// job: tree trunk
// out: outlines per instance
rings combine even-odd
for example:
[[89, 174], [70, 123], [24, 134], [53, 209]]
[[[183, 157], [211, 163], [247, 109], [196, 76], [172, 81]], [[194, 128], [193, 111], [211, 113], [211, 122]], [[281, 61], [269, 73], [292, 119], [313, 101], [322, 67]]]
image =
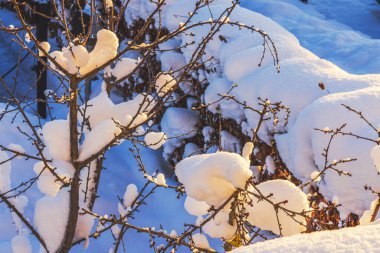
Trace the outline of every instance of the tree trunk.
[[71, 162], [73, 166], [75, 171], [70, 186], [70, 197], [69, 214], [66, 227], [65, 234], [60, 247], [58, 251], [60, 253], [67, 253], [71, 248], [76, 228], [78, 218], [79, 208], [79, 199], [80, 177], [80, 169], [81, 169], [78, 165], [77, 160], [79, 155], [78, 138], [77, 118], [78, 110], [77, 98], [78, 94], [78, 81], [74, 80], [70, 80], [70, 107], [69, 105], [70, 112], [69, 118], [70, 138], [70, 148]]

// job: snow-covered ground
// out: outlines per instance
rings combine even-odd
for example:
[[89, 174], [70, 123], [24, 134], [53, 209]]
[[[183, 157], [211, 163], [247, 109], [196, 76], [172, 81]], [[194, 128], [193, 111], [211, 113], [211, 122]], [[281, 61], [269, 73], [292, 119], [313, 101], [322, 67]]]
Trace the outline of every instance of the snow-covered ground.
[[320, 57], [329, 60], [350, 73], [362, 74], [371, 73], [379, 73], [380, 69], [380, 55], [375, 52], [380, 52], [380, 5], [374, 0], [339, 0], [335, 1], [325, 0], [312, 0], [305, 4], [298, 0], [243, 0], [241, 4], [244, 7], [262, 14], [273, 19], [285, 28], [297, 36], [302, 46], [310, 50]]
[[346, 228], [341, 230], [318, 232], [310, 234], [303, 234], [290, 237], [281, 238], [263, 242], [259, 242], [253, 245], [239, 248], [231, 252], [233, 253], [270, 253], [274, 252], [279, 253], [283, 252], [286, 253], [301, 253], [306, 252], [327, 253], [331, 252], [344, 253], [365, 253], [369, 252], [374, 253], [379, 251], [380, 243], [380, 225], [375, 225], [361, 226], [353, 228]]

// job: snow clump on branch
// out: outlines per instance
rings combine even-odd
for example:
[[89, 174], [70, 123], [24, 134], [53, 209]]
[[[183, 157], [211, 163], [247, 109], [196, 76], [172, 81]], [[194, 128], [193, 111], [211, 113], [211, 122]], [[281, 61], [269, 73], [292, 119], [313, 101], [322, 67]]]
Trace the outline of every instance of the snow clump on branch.
[[211, 220], [204, 225], [203, 229], [205, 233], [212, 237], [228, 239], [232, 238], [236, 231], [236, 224], [231, 224], [230, 220], [231, 202], [226, 204], [223, 208], [221, 207], [234, 193], [238, 189], [244, 191], [246, 188], [249, 197], [252, 201], [244, 205], [248, 214], [247, 222], [264, 230], [269, 230], [276, 234], [286, 236], [300, 233], [306, 230], [306, 216], [309, 209], [309, 204], [306, 195], [292, 183], [286, 180], [274, 180], [261, 183], [257, 185], [251, 185], [249, 180], [253, 174], [250, 168], [250, 161], [247, 155], [252, 147], [251, 143], [245, 147], [245, 158], [235, 153], [223, 152], [208, 154], [196, 155], [186, 158], [177, 164], [175, 172], [178, 179], [184, 186], [188, 196], [185, 201], [185, 208], [187, 212], [198, 217], [198, 223], [201, 223], [203, 216], [208, 214], [211, 206], [221, 209]]
[[[71, 43], [66, 47], [62, 48], [62, 51], [55, 51], [49, 54], [61, 67], [71, 74], [77, 74], [84, 75], [90, 72], [106, 63], [112, 59], [117, 55], [117, 50], [119, 46], [119, 42], [116, 34], [111, 31], [105, 29], [101, 29], [97, 34], [97, 42], [93, 50], [89, 53], [85, 47], [81, 45], [75, 45]], [[60, 69], [51, 62], [52, 67], [58, 71]]]

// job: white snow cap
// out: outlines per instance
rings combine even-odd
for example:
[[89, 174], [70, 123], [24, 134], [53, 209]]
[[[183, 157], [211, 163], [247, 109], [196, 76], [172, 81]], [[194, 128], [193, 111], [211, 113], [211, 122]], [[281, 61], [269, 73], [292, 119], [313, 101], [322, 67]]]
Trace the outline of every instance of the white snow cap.
[[150, 95], [143, 94], [139, 94], [131, 100], [117, 104], [113, 103], [104, 90], [99, 95], [87, 102], [89, 103], [86, 111], [89, 118], [89, 122], [92, 130], [86, 129], [84, 141], [80, 148], [79, 160], [84, 160], [98, 152], [113, 140], [116, 136], [120, 134], [121, 130], [120, 126], [132, 128], [142, 124], [147, 121], [147, 114], [153, 107], [155, 103]]
[[[46, 51], [47, 54], [49, 52], [51, 47], [49, 43], [45, 41], [44, 41], [40, 43], [41, 48]], [[46, 54], [41, 50], [39, 50], [39, 56], [43, 56]]]
[[172, 90], [177, 83], [177, 82], [173, 76], [167, 73], [159, 73], [157, 79], [155, 83], [155, 87], [157, 94], [161, 97], [165, 96], [166, 94]]
[[226, 208], [221, 211], [211, 220], [205, 224], [203, 228], [204, 232], [208, 234], [210, 237], [215, 238], [222, 238], [227, 240], [231, 239], [235, 235], [237, 227], [236, 224], [231, 225], [229, 221], [229, 211], [231, 210], [225, 210], [228, 208]]
[[75, 239], [79, 239], [86, 238], [90, 235], [91, 230], [94, 224], [94, 218], [92, 215], [88, 214], [84, 214], [82, 215], [78, 215], [77, 226], [75, 232]]
[[254, 146], [255, 145], [251, 142], [246, 142], [244, 146], [242, 152], [242, 157], [243, 157], [248, 160], [250, 160], [250, 157], [252, 153]]
[[113, 76], [118, 80], [125, 77], [130, 74], [136, 69], [138, 65], [138, 61], [134, 59], [128, 58], [121, 58], [118, 62], [117, 60], [115, 67], [111, 69], [110, 67], [107, 67], [105, 71], [109, 76], [111, 75]]
[[[25, 150], [21, 145], [12, 143], [13, 144], [9, 144], [8, 147], [10, 149], [16, 152], [21, 153], [25, 153]], [[20, 156], [19, 158], [21, 158]]]
[[[380, 200], [378, 196], [371, 204], [370, 209], [365, 211], [364, 212], [360, 219], [360, 225], [367, 225], [371, 223], [372, 216], [375, 215], [376, 207], [378, 205]], [[380, 214], [378, 211], [375, 218], [376, 221], [379, 218]]]
[[138, 190], [136, 185], [134, 184], [129, 184], [126, 189], [123, 200], [123, 203], [125, 207], [132, 207], [132, 203], [134, 202], [138, 195]]
[[32, 253], [32, 247], [29, 240], [27, 233], [27, 231], [24, 231], [24, 233], [19, 234], [12, 238], [11, 242], [12, 252], [15, 253]]
[[47, 164], [48, 168], [45, 166], [44, 162], [40, 161], [40, 162], [35, 163], [33, 169], [36, 175], [40, 175], [37, 182], [37, 185], [40, 192], [52, 197], [56, 196], [62, 186], [62, 183], [58, 181], [56, 177], [52, 174], [50, 170], [54, 170], [54, 171], [59, 177], [68, 181], [72, 174], [74, 170], [71, 163], [63, 161], [54, 161], [53, 165]]
[[[55, 51], [49, 54], [63, 68], [71, 74], [81, 73], [79, 75], [84, 75], [90, 72], [96, 68], [101, 66], [106, 63], [117, 55], [117, 51], [119, 44], [116, 34], [111, 31], [104, 29], [97, 32], [97, 41], [95, 46], [93, 50], [89, 53], [86, 48], [81, 45], [76, 45], [70, 44], [66, 47], [62, 48], [62, 51]], [[51, 63], [52, 67], [58, 70], [58, 68]]]
[[145, 144], [150, 148], [155, 150], [161, 147], [165, 142], [167, 138], [167, 136], [162, 132], [150, 132], [146, 134], [144, 138]]
[[49, 152], [53, 159], [63, 160], [68, 161], [70, 160], [70, 141], [69, 122], [66, 120], [54, 120], [49, 122], [48, 122], [43, 126], [42, 131], [44, 140]]
[[181, 146], [184, 139], [190, 138], [196, 135], [196, 126], [198, 119], [199, 113], [195, 111], [191, 111], [184, 108], [179, 108], [169, 107], [165, 112], [162, 118], [161, 122], [161, 126], [163, 133], [164, 131], [168, 138], [164, 146], [164, 153], [170, 154], [172, 151]]
[[52, 197], [56, 196], [59, 191], [61, 186], [60, 182], [56, 181], [56, 179], [53, 175], [49, 170], [50, 169], [46, 168], [43, 162], [37, 162], [34, 166], [33, 171], [38, 175], [40, 175], [37, 182], [38, 190], [39, 188], [40, 192]]
[[84, 160], [94, 154], [95, 154], [112, 141], [115, 137], [121, 133], [121, 130], [115, 123], [112, 119], [108, 119], [101, 122], [93, 127], [92, 130], [85, 135], [85, 139], [83, 143], [80, 148], [79, 160]]
[[[253, 188], [248, 189], [257, 195], [259, 191], [264, 196], [273, 195], [268, 199], [275, 204], [284, 201], [288, 201], [280, 206], [292, 212], [300, 213], [309, 210], [309, 205], [306, 194], [302, 192], [299, 188], [292, 183], [286, 180], [270, 180], [257, 185], [257, 190]], [[252, 195], [253, 201], [253, 206], [247, 205], [246, 208], [249, 214], [248, 221], [253, 225], [265, 230], [269, 230], [276, 234], [280, 234], [279, 225], [277, 221], [276, 212], [273, 205], [264, 199], [260, 199]], [[278, 209], [278, 217], [282, 228], [281, 232], [283, 236], [287, 236], [300, 233], [306, 230], [306, 222], [305, 218], [299, 215], [295, 215], [294, 217], [289, 216], [284, 210]]]
[[[252, 174], [250, 168], [250, 161], [235, 153], [219, 152], [218, 153], [197, 155], [186, 158], [177, 164], [175, 172], [179, 180], [184, 186], [188, 196], [185, 202], [185, 208], [190, 214], [198, 216], [205, 215], [210, 206], [218, 207], [233, 193], [236, 188], [244, 189], [247, 181]], [[254, 196], [254, 194], [266, 196], [272, 195], [268, 199], [275, 204], [283, 201], [287, 201], [280, 206], [298, 214], [309, 210], [309, 205], [306, 194], [305, 194], [291, 182], [284, 180], [272, 180], [258, 184], [256, 190], [253, 186], [249, 186], [248, 190], [253, 200], [253, 207], [246, 203], [246, 211], [249, 213], [248, 220], [251, 224], [265, 230], [270, 230], [276, 234], [280, 234], [279, 226], [277, 222], [276, 212], [273, 205], [267, 201]], [[216, 217], [205, 225], [204, 231], [212, 237], [225, 238], [227, 239], [232, 237], [236, 231], [236, 227], [229, 224], [229, 210], [222, 210]], [[282, 229], [281, 234], [285, 236], [299, 233], [306, 230], [306, 221], [304, 217], [296, 214], [293, 218], [286, 214], [284, 210], [279, 209], [278, 214]]]
[[167, 186], [166, 181], [165, 175], [163, 173], [159, 173], [154, 180], [157, 185], [166, 186]]
[[10, 161], [6, 162], [9, 158], [9, 157], [6, 153], [6, 152], [0, 150], [0, 193], [3, 192], [10, 190], [11, 184], [11, 163]]
[[374, 147], [371, 152], [371, 157], [373, 160], [376, 167], [379, 172], [380, 172], [380, 145], [378, 145]]
[[192, 215], [197, 216], [205, 215], [210, 207], [205, 201], [199, 201], [189, 196], [187, 196], [185, 200], [184, 206], [187, 212]]
[[194, 242], [195, 246], [200, 247], [206, 249], [211, 249], [208, 241], [205, 235], [203, 234], [197, 233], [192, 235], [192, 238]]
[[34, 216], [34, 223], [37, 228], [39, 233], [44, 238], [47, 247], [50, 252], [54, 252], [58, 249], [61, 242], [64, 236], [68, 214], [69, 214], [69, 192], [65, 189], [58, 193], [55, 197], [45, 196], [40, 199], [36, 202]]
[[178, 180], [184, 185], [187, 195], [199, 201], [205, 201], [208, 205], [219, 206], [233, 193], [236, 188], [245, 189], [246, 181], [251, 177], [252, 172], [249, 168], [251, 163], [239, 155], [234, 153], [224, 152], [217, 152], [219, 153], [196, 155], [186, 158], [177, 164], [175, 171]]

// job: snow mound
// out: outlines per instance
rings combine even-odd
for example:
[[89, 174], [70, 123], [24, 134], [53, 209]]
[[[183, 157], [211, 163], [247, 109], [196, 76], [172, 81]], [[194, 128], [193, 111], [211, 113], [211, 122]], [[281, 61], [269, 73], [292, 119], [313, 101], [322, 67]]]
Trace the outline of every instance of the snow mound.
[[239, 155], [234, 153], [222, 152], [198, 155], [186, 158], [177, 164], [176, 167], [175, 172], [178, 179], [184, 186], [187, 194], [194, 199], [200, 201], [205, 201], [208, 205], [219, 206], [233, 193], [236, 188], [244, 189], [247, 181], [252, 174], [249, 163], [251, 163]]
[[380, 245], [380, 225], [369, 225], [367, 226], [360, 226], [352, 228], [347, 228], [339, 230], [330, 231], [316, 232], [309, 234], [302, 234], [284, 238], [275, 239], [263, 242], [259, 242], [249, 246], [239, 248], [232, 251], [231, 253], [261, 253], [282, 252], [293, 253], [316, 252], [335, 252], [344, 253], [371, 252], [378, 252]]
[[311, 1], [307, 4], [292, 0], [258, 0], [254, 1], [248, 0], [242, 0], [241, 6], [264, 15], [273, 19], [295, 35], [300, 41], [302, 46], [310, 50], [319, 56], [333, 62], [342, 68], [353, 73], [361, 74], [372, 73], [379, 73], [380, 65], [380, 56], [372, 53], [380, 50], [380, 32], [377, 28], [380, 23], [378, 18], [379, 6], [375, 1], [367, 0], [360, 1], [352, 0], [341, 0], [333, 1], [325, 0]]
[[[252, 25], [268, 33], [274, 43], [280, 58], [281, 72], [277, 73], [270, 53], [266, 54], [259, 67], [262, 51], [263, 37], [258, 33], [253, 33], [227, 25], [222, 27], [206, 47], [202, 59], [206, 66], [216, 70], [211, 73], [198, 72], [200, 81], [204, 76], [210, 84], [205, 91], [205, 104], [215, 101], [232, 88], [230, 95], [254, 108], [258, 108], [259, 98], [268, 99], [273, 102], [280, 102], [291, 109], [289, 124], [285, 128], [280, 124], [275, 128], [270, 120], [265, 123], [258, 133], [260, 139], [270, 143], [268, 132], [274, 133], [280, 150], [280, 154], [289, 169], [302, 181], [309, 181], [311, 173], [323, 170], [321, 154], [328, 138], [315, 131], [314, 128], [337, 127], [337, 124], [349, 123], [348, 129], [358, 134], [372, 138], [378, 138], [356, 116], [347, 112], [340, 104], [344, 103], [369, 115], [369, 119], [376, 126], [380, 123], [373, 105], [380, 102], [379, 92], [380, 82], [380, 74], [355, 75], [348, 73], [327, 60], [323, 60], [301, 46], [297, 38], [271, 19], [260, 14], [237, 6], [229, 18], [230, 22], [244, 22], [248, 27]], [[350, 212], [360, 214], [369, 207], [374, 198], [371, 193], [365, 191], [363, 185], [368, 184], [380, 190], [380, 184], [372, 161], [369, 155], [373, 145], [362, 141], [339, 136], [331, 152], [331, 160], [337, 160], [348, 157], [357, 158], [358, 161], [347, 164], [341, 168], [354, 174], [350, 178], [341, 176], [329, 170], [318, 183], [322, 192], [328, 200], [339, 199], [342, 217]], [[219, 101], [208, 109], [215, 113], [220, 106], [220, 112], [224, 118], [230, 118], [241, 124], [243, 132], [248, 134], [257, 126], [259, 118], [257, 113], [243, 108], [232, 101]], [[191, 45], [181, 48], [186, 61], [190, 60], [198, 45], [208, 33], [211, 24], [191, 28], [189, 32], [195, 36], [181, 35], [180, 41], [182, 46]], [[166, 26], [170, 29], [177, 29], [180, 22], [184, 21], [194, 5], [193, 0], [186, 3], [179, 2], [173, 3], [168, 9], [166, 15]], [[212, 17], [218, 17], [231, 4], [224, 1], [218, 1], [208, 9], [198, 11], [189, 25], [208, 20]], [[346, 46], [346, 36], [331, 39], [345, 44], [338, 47], [344, 61], [361, 65], [361, 56], [366, 59], [375, 52], [376, 45], [365, 51], [365, 56], [361, 55], [362, 50], [349, 50], [352, 55], [348, 55], [340, 49]], [[314, 23], [304, 19], [301, 23], [314, 29]], [[262, 1], [261, 6], [267, 3], [279, 4], [284, 1]], [[323, 43], [315, 42], [329, 51], [333, 51]], [[279, 121], [284, 120], [284, 114], [279, 114]], [[364, 40], [358, 39], [359, 43], [368, 44]], [[278, 6], [271, 11], [278, 12]], [[376, 70], [376, 58], [373, 62]], [[294, 21], [300, 28], [299, 21]], [[293, 7], [286, 15], [291, 14]], [[322, 81], [324, 88], [319, 85]], [[162, 125], [167, 124], [163, 120]]]
[[168, 108], [165, 112], [162, 118], [161, 123], [161, 127], [163, 132], [167, 135], [168, 139], [164, 145], [164, 153], [170, 154], [177, 148], [181, 146], [183, 140], [195, 136], [196, 132], [196, 126], [198, 119], [198, 112], [190, 111], [184, 108]]
[[[324, 167], [324, 158], [321, 154], [328, 142], [329, 136], [313, 129], [315, 128], [324, 129], [324, 128], [335, 129], [347, 123], [344, 132], [350, 132], [376, 140], [377, 132], [373, 131], [359, 116], [349, 111], [341, 105], [344, 104], [363, 112], [366, 118], [377, 127], [380, 123], [377, 110], [373, 105], [380, 102], [380, 87], [370, 87], [365, 89], [328, 95], [316, 101], [304, 109], [299, 115], [293, 127], [285, 134], [276, 136], [277, 142], [282, 158], [298, 179], [306, 181], [311, 180], [310, 175], [315, 171], [321, 171]], [[375, 197], [371, 192], [363, 190], [365, 185], [370, 185], [376, 190], [380, 190], [379, 176], [371, 158], [371, 151], [376, 144], [365, 140], [361, 140], [348, 136], [338, 136], [334, 140], [329, 151], [328, 162], [348, 158], [356, 158], [358, 161], [337, 165], [338, 169], [351, 173], [352, 177], [340, 175], [334, 171], [328, 170], [319, 183], [320, 190], [330, 201], [335, 197], [342, 205], [339, 210], [344, 217], [351, 212], [360, 214], [369, 207]]]
[[[287, 214], [285, 210], [279, 209], [278, 212], [278, 218], [281, 225], [281, 232], [277, 221], [276, 212], [272, 204], [271, 204], [265, 200], [261, 200], [253, 196], [253, 206], [247, 205], [247, 211], [249, 214], [248, 221], [253, 225], [265, 230], [269, 230], [276, 234], [286, 236], [297, 234], [306, 231], [306, 222], [305, 218], [299, 215], [292, 217]], [[309, 205], [306, 194], [305, 194], [291, 182], [284, 180], [271, 180], [256, 185], [257, 189], [251, 189], [255, 193], [261, 192], [262, 195], [266, 196], [273, 195], [268, 199], [276, 204], [286, 201], [286, 203], [279, 205], [287, 210], [298, 213], [301, 213], [309, 210]]]

